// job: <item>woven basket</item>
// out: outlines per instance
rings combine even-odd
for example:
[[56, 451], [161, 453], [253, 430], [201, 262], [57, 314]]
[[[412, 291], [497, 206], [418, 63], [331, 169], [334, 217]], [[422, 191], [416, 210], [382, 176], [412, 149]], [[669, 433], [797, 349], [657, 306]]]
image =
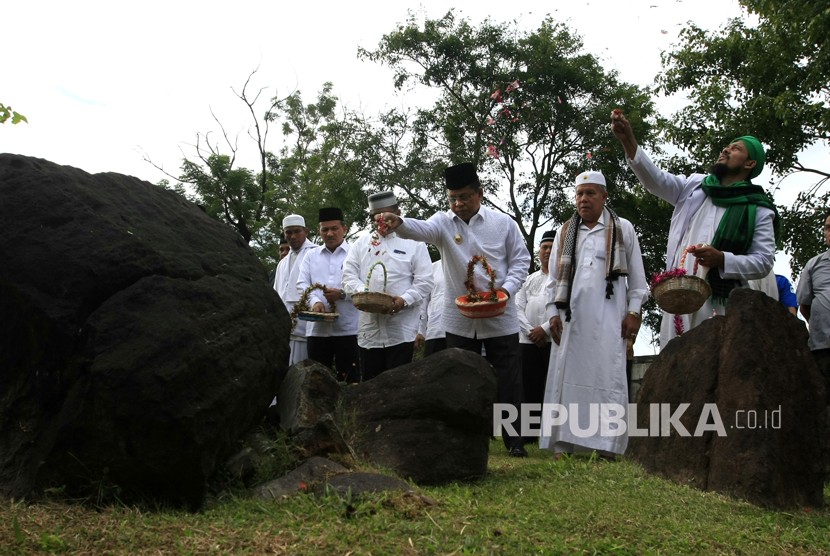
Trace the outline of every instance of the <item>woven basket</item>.
[[[465, 284], [468, 289], [468, 294], [456, 297], [455, 302], [463, 316], [470, 318], [488, 318], [502, 315], [505, 311], [508, 299], [508, 295], [504, 292], [495, 290], [494, 286], [495, 280], [495, 274], [484, 256], [476, 255], [468, 262], [467, 273], [468, 278]], [[490, 278], [488, 286], [490, 290], [486, 292], [475, 291], [472, 281], [472, 275], [475, 264], [480, 261]], [[495, 294], [497, 301], [487, 299]]]
[[[698, 271], [698, 263], [696, 259], [693, 270], [694, 275], [677, 276], [667, 279], [652, 287], [652, 294], [659, 307], [665, 312], [675, 314], [691, 314], [699, 310], [711, 295], [711, 288], [706, 280], [696, 275]], [[681, 268], [684, 266], [688, 248], [684, 250], [681, 260]]]
[[[385, 266], [382, 261], [377, 261], [370, 267], [366, 281], [366, 291], [352, 294], [351, 299], [354, 306], [361, 311], [372, 313], [380, 313], [389, 314], [394, 306], [394, 296], [385, 293], [387, 282], [387, 271]], [[383, 292], [374, 292], [368, 291], [368, 285], [371, 279], [372, 273], [376, 266], [380, 266], [383, 270]]]
[[339, 313], [327, 312], [299, 311], [296, 317], [300, 320], [311, 322], [334, 322], [339, 317]]
[[291, 313], [291, 318], [292, 324], [291, 329], [292, 333], [296, 327], [298, 320], [313, 322], [332, 322], [339, 317], [339, 313], [336, 313], [336, 307], [334, 302], [329, 303], [332, 312], [317, 312], [311, 311], [308, 302], [309, 296], [313, 290], [325, 291], [325, 286], [319, 283], [314, 283], [304, 290], [294, 307]]
[[711, 294], [711, 288], [705, 279], [695, 276], [680, 276], [667, 279], [652, 288], [652, 294], [660, 308], [667, 313], [678, 314], [689, 314], [694, 313], [700, 309]]

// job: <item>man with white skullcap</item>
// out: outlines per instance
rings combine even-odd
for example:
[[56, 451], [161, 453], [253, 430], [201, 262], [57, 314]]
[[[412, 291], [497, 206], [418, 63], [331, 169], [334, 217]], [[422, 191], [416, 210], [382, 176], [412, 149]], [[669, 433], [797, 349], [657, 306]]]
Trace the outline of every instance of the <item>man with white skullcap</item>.
[[[290, 314], [301, 295], [297, 290], [297, 281], [302, 261], [308, 250], [314, 248], [315, 244], [307, 239], [308, 232], [303, 215], [291, 214], [284, 217], [282, 221], [282, 228], [290, 249], [289, 255], [280, 259], [273, 285]], [[299, 319], [290, 337], [290, 366], [308, 358], [307, 341], [307, 323]]]
[[[579, 174], [575, 181], [575, 213], [557, 232], [552, 251], [547, 284], [550, 334], [557, 347], [551, 353], [544, 399], [540, 447], [553, 451], [555, 455], [585, 451], [596, 451], [603, 458], [625, 453], [627, 438], [624, 413], [613, 418], [605, 408], [626, 408], [628, 403], [626, 341], [636, 338], [640, 325], [641, 306], [649, 294], [639, 242], [633, 226], [629, 221], [618, 217], [607, 205], [606, 179], [600, 172], [590, 171]], [[567, 417], [552, 415], [546, 408], [567, 408]], [[587, 423], [598, 421], [598, 427], [589, 427]]]

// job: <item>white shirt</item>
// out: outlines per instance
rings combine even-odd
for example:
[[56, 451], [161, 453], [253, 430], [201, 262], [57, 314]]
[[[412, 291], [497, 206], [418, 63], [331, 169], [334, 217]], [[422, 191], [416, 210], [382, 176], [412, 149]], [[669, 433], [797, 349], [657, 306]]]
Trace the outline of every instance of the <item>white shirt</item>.
[[[317, 246], [307, 239], [305, 241], [297, 251], [290, 250], [289, 255], [280, 260], [277, 267], [275, 279], [273, 286], [280, 297], [289, 313], [293, 310], [294, 306], [301, 296], [297, 289], [297, 282], [302, 261], [309, 250]], [[307, 325], [306, 321], [298, 320], [291, 336], [295, 339], [305, 338], [307, 332]]]
[[[341, 289], [342, 285], [342, 267], [349, 250], [349, 245], [345, 241], [332, 252], [324, 246], [318, 246], [313, 249], [309, 250], [302, 262], [297, 284], [297, 290], [300, 294], [313, 284], [318, 283], [327, 287]], [[347, 295], [347, 299], [337, 300], [335, 304], [339, 318], [333, 322], [309, 322], [307, 336], [322, 337], [357, 335], [358, 312]], [[309, 309], [317, 302], [323, 303], [328, 311], [330, 307], [321, 290], [315, 289], [310, 294], [308, 300]]]
[[541, 269], [529, 275], [524, 284], [517, 294], [516, 299], [517, 312], [520, 328], [519, 340], [522, 344], [533, 344], [529, 337], [530, 332], [537, 326], [541, 326], [547, 335], [545, 339], [549, 344], [552, 340], [550, 334], [550, 325], [546, 307], [548, 300], [548, 292], [546, 287], [548, 276]]
[[[518, 333], [519, 328], [514, 297], [524, 282], [530, 265], [530, 256], [517, 224], [508, 216], [481, 205], [478, 212], [467, 223], [450, 211], [437, 213], [425, 221], [405, 218], [397, 230], [399, 236], [434, 244], [440, 251], [445, 277], [445, 295], [442, 322], [446, 332], [469, 338], [484, 339]], [[474, 255], [484, 255], [495, 274], [495, 288], [504, 288], [510, 295], [505, 312], [498, 317], [475, 319], [464, 317], [455, 304], [456, 297], [467, 294], [465, 284], [468, 264]], [[474, 283], [477, 291], [486, 291], [489, 280], [480, 263], [475, 266]]]
[[366, 280], [370, 268], [378, 261], [382, 262], [387, 272], [386, 286], [384, 291], [384, 268], [379, 265], [373, 268], [368, 291], [382, 292], [401, 297], [407, 304], [400, 312], [393, 314], [382, 314], [359, 311], [358, 332], [358, 345], [365, 349], [390, 347], [415, 340], [420, 320], [420, 308], [433, 286], [431, 262], [425, 243], [400, 238], [393, 232], [384, 237], [377, 236], [377, 245], [372, 245], [374, 234], [365, 234], [352, 244], [343, 266], [342, 286], [348, 295], [366, 291]]
[[432, 263], [433, 288], [421, 308], [421, 316], [419, 332], [426, 340], [439, 339], [445, 338], [445, 333], [442, 322], [442, 318], [444, 299], [445, 295], [444, 274], [442, 266], [442, 261], [439, 260]]

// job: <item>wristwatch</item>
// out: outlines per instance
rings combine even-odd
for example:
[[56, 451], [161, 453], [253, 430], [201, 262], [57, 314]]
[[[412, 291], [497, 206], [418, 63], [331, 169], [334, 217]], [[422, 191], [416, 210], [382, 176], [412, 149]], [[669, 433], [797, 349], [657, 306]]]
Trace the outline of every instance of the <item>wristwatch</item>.
[[346, 294], [344, 290], [341, 290], [340, 292], [340, 296], [339, 296], [341, 300], [347, 299], [346, 298]]

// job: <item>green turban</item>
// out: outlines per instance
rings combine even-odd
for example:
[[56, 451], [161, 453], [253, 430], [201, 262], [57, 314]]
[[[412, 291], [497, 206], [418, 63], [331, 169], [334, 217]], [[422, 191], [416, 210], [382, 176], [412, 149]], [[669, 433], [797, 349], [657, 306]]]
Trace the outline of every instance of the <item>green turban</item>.
[[753, 179], [759, 175], [763, 169], [765, 161], [765, 152], [763, 147], [759, 140], [753, 136], [747, 135], [736, 138], [731, 142], [741, 141], [745, 144], [748, 151], [750, 160], [756, 161], [756, 165], [749, 175], [749, 179]]

